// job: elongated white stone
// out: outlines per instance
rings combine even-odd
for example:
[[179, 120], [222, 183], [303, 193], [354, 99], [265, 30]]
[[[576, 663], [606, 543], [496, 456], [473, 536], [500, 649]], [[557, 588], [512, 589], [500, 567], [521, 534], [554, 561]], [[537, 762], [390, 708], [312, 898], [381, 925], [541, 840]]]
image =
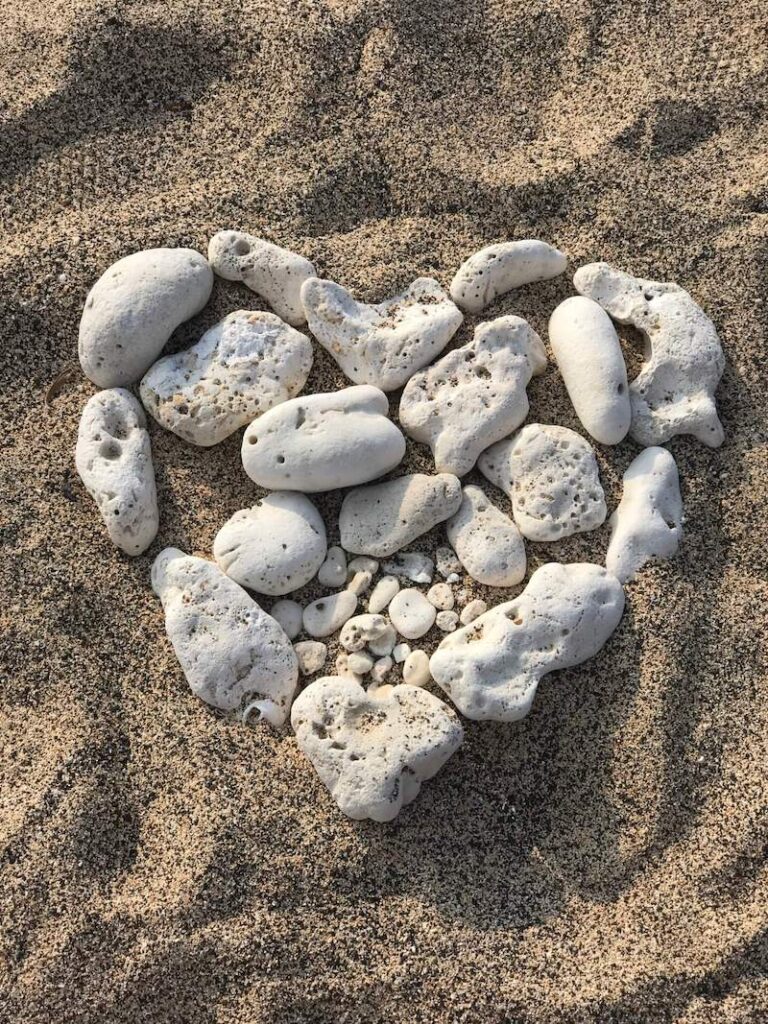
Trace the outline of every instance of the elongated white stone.
[[487, 611], [487, 606], [486, 602], [480, 599], [474, 599], [468, 603], [462, 610], [460, 614], [460, 620], [463, 625], [468, 625]]
[[637, 572], [649, 561], [670, 558], [675, 554], [682, 538], [683, 511], [677, 467], [671, 453], [660, 446], [646, 449], [632, 461], [623, 478], [623, 492], [620, 504], [610, 519], [611, 535], [606, 558], [606, 568], [623, 583], [634, 578]]
[[357, 386], [330, 393], [295, 398], [272, 409], [253, 422], [245, 431], [242, 448], [243, 465], [249, 477], [262, 487], [317, 492], [361, 484], [384, 474], [395, 467], [402, 459], [405, 452], [405, 438], [388, 417], [388, 401], [382, 391], [370, 386]]
[[403, 684], [393, 687], [377, 687], [366, 692], [353, 678], [324, 677], [309, 685], [295, 700], [291, 719], [298, 745], [310, 761], [342, 811], [352, 819], [392, 820], [404, 805], [415, 799], [423, 782], [434, 776], [462, 742], [463, 730], [456, 715], [441, 701], [425, 690]]
[[304, 284], [301, 294], [310, 330], [338, 363], [345, 374], [355, 383], [375, 385], [385, 391], [395, 390], [403, 385], [415, 371], [429, 362], [442, 350], [461, 324], [463, 316], [436, 280], [420, 277], [404, 292], [377, 305], [370, 305], [356, 301], [347, 290], [334, 282], [313, 278]]
[[597, 653], [617, 626], [623, 612], [624, 594], [619, 580], [601, 567], [587, 563], [564, 565], [549, 562], [533, 574], [525, 590], [514, 600], [498, 605], [443, 640], [430, 661], [431, 674], [439, 686], [446, 692], [462, 714], [476, 720], [515, 721], [525, 716], [530, 709], [539, 682], [543, 676], [555, 670], [576, 665]]
[[631, 411], [626, 368], [618, 336], [609, 316], [596, 302], [583, 296], [572, 296], [556, 307], [549, 320], [549, 341], [576, 413], [584, 427], [598, 442], [609, 445], [619, 444], [630, 427]]
[[305, 631], [312, 637], [321, 638], [328, 636], [340, 629], [344, 624], [355, 612], [358, 601], [357, 596], [349, 590], [345, 590], [317, 599], [304, 609], [303, 622]]
[[166, 548], [157, 556], [152, 569], [152, 587], [163, 603], [167, 633], [193, 693], [209, 704], [226, 711], [240, 707], [247, 700], [272, 724], [281, 725], [287, 716], [298, 678], [298, 663], [293, 647], [278, 623], [215, 565], [174, 548]]
[[489, 245], [467, 259], [460, 267], [451, 284], [450, 293], [454, 301], [463, 309], [477, 314], [496, 297], [512, 289], [531, 283], [551, 278], [563, 273], [567, 265], [567, 259], [563, 253], [542, 241], [529, 239]]
[[279, 596], [301, 588], [314, 577], [325, 558], [327, 547], [324, 523], [317, 509], [305, 495], [289, 491], [271, 493], [251, 508], [237, 511], [219, 531], [214, 540], [213, 549], [214, 558], [224, 572], [242, 586], [260, 593]]
[[481, 452], [491, 444], [507, 436], [525, 420], [529, 409], [526, 387], [532, 375], [543, 372], [547, 363], [546, 352], [540, 338], [524, 320], [514, 315], [479, 324], [471, 342], [446, 354], [430, 367], [415, 374], [407, 383], [400, 402], [399, 417], [401, 425], [410, 436], [429, 445], [432, 450], [437, 471], [463, 476], [471, 470]]
[[138, 401], [127, 391], [120, 389], [109, 389], [93, 395], [84, 408], [80, 420], [75, 456], [76, 468], [88, 492], [98, 505], [112, 542], [128, 555], [139, 555], [151, 544], [158, 530], [158, 506], [150, 442], [144, 413]]
[[714, 395], [725, 365], [721, 344], [713, 323], [688, 293], [678, 285], [635, 278], [604, 263], [595, 263], [580, 268], [573, 278], [578, 292], [598, 302], [617, 322], [632, 324], [644, 334], [646, 362], [629, 386], [632, 415], [630, 435], [643, 446], [658, 445], [679, 434], [690, 434], [709, 447], [718, 447], [725, 437], [717, 412]]
[[358, 488], [349, 492], [343, 501], [339, 517], [341, 544], [345, 550], [379, 558], [391, 555], [454, 513], [461, 503], [461, 486], [457, 478], [449, 474], [434, 476], [411, 474], [379, 484]]
[[384, 576], [378, 581], [369, 598], [368, 609], [370, 613], [379, 613], [385, 610], [392, 599], [399, 590], [400, 586], [398, 579], [393, 576]]
[[584, 438], [567, 428], [552, 425], [530, 424], [523, 428], [511, 439], [497, 443], [482, 454], [478, 463], [479, 469], [488, 480], [507, 494], [511, 501], [514, 519], [521, 533], [533, 541], [549, 541], [597, 528], [605, 519], [607, 512], [594, 451]]
[[163, 358], [152, 366], [141, 382], [141, 397], [146, 408], [161, 425], [188, 441], [201, 446], [213, 446], [272, 407], [297, 395], [303, 387], [312, 366], [312, 348], [310, 339], [269, 312], [239, 310], [230, 314], [204, 334], [200, 341], [189, 349]]
[[306, 319], [300, 297], [301, 288], [304, 282], [315, 275], [315, 267], [309, 260], [300, 255], [242, 231], [227, 230], [217, 233], [209, 243], [208, 257], [216, 273], [227, 280], [240, 281], [267, 301], [280, 318], [295, 326], [300, 326]]
[[418, 639], [429, 631], [435, 622], [437, 611], [434, 605], [428, 601], [424, 594], [414, 588], [407, 588], [400, 591], [393, 599], [389, 607], [389, 614], [394, 629], [406, 639]]
[[213, 275], [207, 260], [193, 249], [146, 249], [125, 257], [108, 268], [89, 292], [81, 319], [79, 335], [79, 356], [83, 371], [97, 385], [104, 388], [123, 386], [137, 381], [155, 360], [175, 329], [204, 308], [212, 289]]
[[403, 676], [405, 683], [418, 687], [425, 686], [431, 679], [428, 655], [422, 650], [417, 649], [409, 653], [406, 658], [403, 667]]
[[448, 538], [469, 575], [478, 582], [489, 586], [506, 587], [517, 585], [524, 577], [526, 570], [526, 554], [523, 539], [517, 526], [487, 498], [480, 487], [468, 486], [463, 489], [463, 501], [458, 511], [448, 522], [446, 528]]

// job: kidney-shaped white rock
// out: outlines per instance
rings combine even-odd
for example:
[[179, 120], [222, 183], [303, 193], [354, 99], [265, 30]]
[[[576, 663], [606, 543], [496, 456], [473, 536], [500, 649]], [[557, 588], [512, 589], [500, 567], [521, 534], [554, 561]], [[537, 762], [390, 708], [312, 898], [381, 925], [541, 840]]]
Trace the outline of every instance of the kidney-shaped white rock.
[[529, 409], [526, 387], [532, 375], [543, 372], [547, 362], [545, 349], [539, 337], [524, 320], [514, 315], [479, 324], [471, 342], [446, 354], [430, 367], [414, 375], [404, 389], [399, 408], [400, 423], [410, 436], [429, 445], [433, 452], [437, 471], [463, 476], [472, 469], [480, 453], [491, 444], [507, 436], [524, 421]]
[[476, 314], [497, 297], [510, 290], [531, 283], [551, 278], [563, 273], [567, 265], [567, 259], [563, 253], [543, 241], [528, 239], [490, 245], [469, 257], [460, 267], [450, 286], [451, 297], [463, 309]]
[[202, 309], [208, 300], [213, 286], [213, 274], [207, 260], [194, 249], [146, 249], [125, 257], [108, 268], [89, 292], [81, 319], [79, 335], [79, 355], [83, 372], [98, 386], [108, 388], [130, 384], [138, 380], [155, 360], [175, 329]]
[[549, 562], [535, 571], [523, 593], [513, 600], [496, 606], [444, 639], [430, 660], [430, 670], [433, 678], [466, 717], [477, 720], [515, 721], [525, 716], [530, 709], [539, 681], [550, 672], [579, 664], [597, 653], [617, 626], [623, 612], [624, 594], [620, 582], [602, 567], [586, 563], [564, 565]]
[[415, 371], [429, 362], [442, 350], [461, 324], [462, 314], [437, 282], [430, 278], [419, 278], [404, 292], [377, 305], [357, 302], [346, 289], [333, 282], [313, 278], [302, 286], [302, 298], [310, 330], [334, 358], [347, 376], [356, 383], [374, 385], [387, 392], [401, 387]]
[[294, 326], [300, 326], [306, 319], [300, 297], [301, 288], [304, 282], [316, 274], [315, 267], [309, 260], [300, 255], [242, 231], [226, 230], [216, 234], [209, 243], [208, 257], [216, 273], [227, 280], [240, 281], [267, 301], [281, 318]]
[[308, 686], [294, 702], [291, 719], [299, 747], [308, 758], [341, 810], [352, 819], [371, 819], [382, 822], [392, 820], [404, 806], [416, 798], [423, 782], [434, 776], [462, 742], [463, 730], [455, 713], [436, 697], [423, 689], [406, 684], [378, 687], [366, 692], [355, 679], [330, 676], [322, 678]]
[[161, 600], [165, 613], [166, 631], [189, 684], [194, 693], [208, 704], [224, 710], [238, 709], [245, 701], [272, 725], [281, 725], [286, 719], [298, 678], [298, 663], [293, 647], [281, 627], [239, 586], [212, 563], [173, 548], [166, 548], [158, 556], [152, 568], [152, 587]]
[[80, 420], [75, 458], [77, 471], [88, 491], [98, 505], [112, 542], [129, 555], [139, 555], [150, 545], [158, 530], [158, 506], [149, 435], [146, 429], [146, 418], [139, 402], [127, 390], [111, 389], [97, 393], [86, 403]]
[[297, 395], [304, 386], [312, 365], [312, 346], [309, 338], [269, 312], [240, 310], [232, 313], [205, 333], [198, 343], [185, 351], [165, 357], [152, 366], [141, 382], [141, 397], [146, 408], [162, 426], [190, 442], [202, 446], [213, 446], [269, 409]]
[[660, 446], [646, 449], [632, 461], [623, 478], [623, 491], [620, 504], [610, 519], [611, 536], [606, 557], [606, 567], [623, 583], [634, 578], [638, 570], [649, 561], [657, 561], [672, 557], [677, 550], [682, 538], [683, 509], [677, 467], [671, 453]]
[[632, 416], [630, 434], [639, 443], [647, 446], [658, 445], [678, 434], [690, 434], [709, 447], [718, 447], [725, 437], [717, 412], [714, 395], [725, 365], [721, 344], [713, 323], [688, 293], [678, 285], [635, 278], [604, 263], [594, 263], [580, 268], [574, 276], [575, 287], [582, 294], [596, 301], [618, 322], [632, 324], [643, 333], [645, 340], [645, 361], [638, 375], [629, 385]]
[[626, 367], [618, 336], [609, 315], [593, 300], [583, 296], [572, 296], [556, 307], [549, 320], [549, 340], [574, 408], [583, 426], [598, 442], [608, 445], [618, 444], [627, 433], [632, 418]]
[[382, 391], [370, 386], [357, 386], [330, 393], [295, 398], [276, 407], [254, 421], [245, 431], [242, 448], [243, 465], [249, 477], [262, 487], [318, 492], [364, 483], [388, 472], [401, 461], [405, 452], [405, 438], [388, 417], [388, 401]]
[[517, 526], [487, 498], [482, 489], [476, 486], [468, 486], [463, 489], [463, 501], [458, 511], [448, 522], [446, 528], [448, 538], [463, 566], [472, 578], [484, 585], [503, 587], [513, 586], [521, 582], [526, 573], [526, 554], [523, 539]]
[[218, 532], [213, 545], [214, 558], [224, 572], [242, 586], [264, 594], [280, 596], [299, 589], [312, 579], [325, 559], [327, 548], [325, 527], [319, 512], [306, 496], [297, 492], [285, 491], [270, 494], [253, 507], [236, 512]]
[[570, 429], [553, 425], [531, 424], [523, 428], [511, 439], [497, 443], [481, 455], [478, 465], [484, 476], [507, 494], [511, 501], [514, 519], [523, 536], [535, 541], [552, 541], [580, 532], [597, 528], [605, 519], [607, 511], [594, 451], [585, 439]]
[[461, 486], [459, 480], [451, 474], [432, 476], [421, 474], [410, 474], [387, 482], [351, 490], [344, 499], [339, 516], [341, 546], [347, 551], [379, 558], [386, 557], [400, 550], [416, 538], [455, 513], [461, 503]]

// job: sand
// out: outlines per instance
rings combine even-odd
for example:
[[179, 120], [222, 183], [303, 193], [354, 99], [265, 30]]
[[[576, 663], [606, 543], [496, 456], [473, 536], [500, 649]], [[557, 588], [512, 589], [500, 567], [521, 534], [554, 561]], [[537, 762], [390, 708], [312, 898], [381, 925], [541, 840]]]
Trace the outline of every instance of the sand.
[[[142, 3], [0, 0], [1, 585], [0, 881], [0, 1020], [21, 1024], [385, 1022], [752, 1024], [768, 1015], [768, 775], [766, 361], [768, 314], [767, 16], [761, 0], [678, 3], [289, 0]], [[131, 561], [111, 546], [72, 465], [79, 411], [94, 388], [76, 372], [45, 399], [50, 385], [76, 358], [77, 325], [86, 291], [109, 263], [136, 249], [166, 245], [204, 246], [216, 229], [241, 227], [297, 249], [368, 302], [392, 294], [423, 273], [447, 283], [464, 257], [491, 241], [538, 235], [567, 252], [572, 266], [603, 258], [644, 277], [675, 280], [692, 292], [718, 324], [728, 361], [718, 398], [727, 438], [718, 452], [683, 437], [670, 443], [681, 472], [687, 535], [679, 558], [641, 574], [616, 635], [595, 660], [544, 681], [530, 716], [518, 725], [468, 723], [465, 745], [393, 825], [355, 824], [341, 816], [290, 735], [245, 728], [205, 708], [187, 690], [148, 582], [151, 557], [167, 543], [206, 555], [219, 525], [259, 494], [240, 468], [238, 436], [203, 452], [152, 426], [163, 523], [148, 555]], [[544, 337], [549, 311], [572, 290], [567, 276], [500, 298], [486, 313], [524, 315]], [[218, 281], [209, 308], [175, 334], [170, 347], [186, 346], [226, 312], [260, 305], [242, 286]], [[579, 428], [555, 367], [531, 385], [532, 418]], [[548, 560], [603, 559], [606, 529], [555, 545], [528, 545], [530, 569]], [[598, 454], [611, 509], [636, 446], [627, 442]], [[336, 366], [318, 346], [311, 388], [342, 387]], [[409, 443], [407, 470], [431, 470], [427, 448]], [[333, 541], [339, 498], [321, 502]], [[636, 335], [622, 330], [632, 373], [637, 367]]]

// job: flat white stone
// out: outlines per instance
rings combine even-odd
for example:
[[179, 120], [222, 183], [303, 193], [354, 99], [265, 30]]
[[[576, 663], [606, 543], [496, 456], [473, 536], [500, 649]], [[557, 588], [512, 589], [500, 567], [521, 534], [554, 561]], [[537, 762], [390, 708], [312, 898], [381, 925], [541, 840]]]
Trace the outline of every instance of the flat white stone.
[[87, 296], [79, 330], [79, 357], [84, 374], [101, 388], [125, 386], [139, 380], [159, 354], [175, 329], [202, 309], [208, 301], [213, 286], [213, 274], [206, 258], [193, 249], [146, 249], [125, 257], [108, 268], [95, 284]]
[[312, 365], [312, 346], [308, 337], [286, 324], [275, 315], [267, 312], [239, 310], [230, 314], [204, 334], [199, 342], [187, 350], [162, 358], [151, 367], [141, 382], [141, 397], [146, 408], [161, 425], [189, 442], [201, 446], [213, 446], [271, 408], [297, 395], [304, 386]]
[[506, 437], [525, 420], [529, 409], [526, 387], [533, 374], [543, 373], [547, 362], [546, 351], [540, 338], [523, 319], [515, 316], [507, 316], [478, 325], [471, 342], [446, 354], [431, 366], [415, 374], [407, 383], [400, 402], [399, 415], [401, 426], [415, 440], [428, 444], [432, 450], [437, 471], [463, 476], [473, 468], [481, 452], [491, 444]]
[[363, 676], [370, 672], [374, 665], [374, 660], [372, 656], [364, 651], [360, 650], [349, 654], [347, 660], [347, 664], [350, 670], [357, 676]]
[[466, 486], [463, 490], [463, 500], [458, 512], [448, 521], [446, 528], [448, 537], [468, 574], [476, 581], [485, 585], [501, 587], [514, 586], [524, 579], [526, 571], [526, 555], [524, 543], [518, 527], [498, 508], [491, 502], [478, 486]]
[[75, 456], [76, 468], [87, 490], [98, 506], [112, 542], [127, 554], [135, 556], [145, 551], [157, 534], [159, 520], [155, 480], [149, 435], [146, 429], [146, 418], [138, 401], [127, 390], [109, 389], [93, 395], [84, 408], [80, 420]]
[[292, 640], [301, 632], [303, 609], [296, 601], [286, 599], [282, 599], [275, 602], [270, 611], [271, 616], [276, 620], [288, 637]]
[[304, 282], [316, 274], [315, 267], [309, 260], [300, 255], [242, 231], [220, 231], [209, 242], [208, 257], [213, 268], [218, 275], [228, 280], [240, 281], [267, 301], [282, 319], [295, 326], [300, 326], [306, 319], [300, 297], [301, 288]]
[[436, 551], [435, 561], [438, 573], [445, 578], [459, 573], [462, 569], [461, 563], [452, 548], [445, 546], [439, 546]]
[[451, 516], [461, 504], [461, 484], [455, 476], [448, 474], [429, 476], [422, 474], [410, 474], [387, 482], [351, 490], [343, 500], [339, 517], [341, 543], [345, 550], [380, 557], [390, 556], [433, 527]]
[[646, 449], [632, 461], [623, 478], [623, 492], [620, 504], [610, 519], [611, 535], [606, 558], [606, 568], [623, 583], [631, 580], [646, 563], [672, 557], [678, 549], [682, 536], [683, 509], [677, 467], [671, 453], [660, 446]]
[[366, 572], [372, 577], [378, 570], [379, 566], [379, 562], [375, 559], [365, 556], [358, 556], [349, 561], [348, 567], [348, 575], [353, 575], [360, 572]]
[[361, 614], [350, 618], [343, 627], [340, 634], [339, 641], [344, 648], [351, 652], [362, 650], [371, 641], [382, 635], [386, 631], [388, 624], [386, 617], [376, 614]]
[[426, 584], [431, 583], [434, 572], [434, 563], [432, 559], [420, 552], [400, 552], [383, 564], [384, 571], [394, 575], [417, 583]]
[[550, 541], [597, 528], [605, 519], [607, 512], [594, 451], [584, 438], [567, 428], [551, 425], [531, 424], [524, 427], [511, 439], [497, 443], [483, 453], [477, 466], [487, 479], [506, 493], [511, 500], [514, 519], [522, 534], [533, 541]]
[[473, 599], [463, 608], [460, 614], [460, 620], [463, 625], [467, 625], [486, 612], [488, 607], [485, 601], [481, 599]]
[[392, 655], [395, 662], [399, 664], [405, 662], [411, 652], [410, 644], [405, 643], [398, 643], [393, 649]]
[[431, 676], [429, 662], [429, 658], [425, 651], [417, 649], [411, 652], [406, 658], [403, 668], [403, 676], [405, 683], [418, 687], [424, 686], [431, 681]]
[[618, 336], [610, 318], [598, 303], [584, 296], [573, 296], [558, 305], [549, 319], [549, 341], [576, 413], [585, 429], [599, 442], [608, 445], [619, 444], [630, 427], [631, 409], [626, 367]]
[[459, 620], [458, 614], [452, 610], [442, 610], [437, 613], [435, 624], [442, 632], [451, 632], [457, 628]]
[[322, 638], [328, 636], [340, 629], [348, 619], [353, 616], [357, 607], [358, 599], [356, 595], [348, 590], [344, 590], [318, 599], [311, 603], [304, 609], [303, 618], [304, 629], [311, 637]]
[[389, 605], [389, 613], [392, 624], [396, 631], [407, 639], [418, 639], [429, 631], [433, 625], [436, 617], [436, 609], [421, 592], [413, 588], [407, 588], [400, 591]]
[[367, 571], [361, 571], [356, 573], [347, 585], [347, 589], [359, 596], [369, 588], [372, 581], [372, 574]]
[[400, 584], [397, 578], [393, 576], [384, 576], [378, 581], [369, 598], [368, 609], [370, 613], [379, 613], [385, 610], [394, 596], [400, 590]]
[[328, 550], [326, 557], [318, 572], [318, 580], [321, 585], [331, 588], [340, 587], [347, 581], [347, 564], [345, 552], [339, 546], [331, 546]]
[[237, 709], [246, 701], [273, 725], [285, 722], [296, 686], [298, 675], [297, 657], [288, 638], [276, 621], [269, 615], [240, 587], [212, 563], [167, 547], [156, 557], [152, 570], [152, 587], [161, 600], [165, 613], [166, 631], [193, 693], [209, 704], [224, 710]]
[[462, 315], [438, 282], [430, 278], [418, 278], [402, 293], [379, 304], [371, 305], [356, 301], [347, 290], [331, 281], [314, 278], [303, 284], [301, 295], [310, 329], [351, 380], [360, 384], [372, 384], [386, 392], [402, 387], [415, 371], [428, 363], [442, 350], [461, 324]]
[[384, 631], [378, 636], [370, 640], [368, 644], [368, 649], [375, 655], [379, 657], [385, 657], [391, 654], [397, 641], [397, 635], [393, 626], [388, 622]]
[[678, 285], [635, 278], [604, 263], [595, 263], [580, 268], [573, 278], [577, 291], [597, 302], [618, 322], [632, 324], [644, 334], [646, 362], [629, 386], [632, 417], [630, 436], [644, 446], [658, 445], [679, 434], [690, 434], [709, 447], [717, 447], [723, 443], [724, 432], [717, 413], [714, 395], [725, 365], [721, 344], [713, 323], [688, 293]]
[[455, 599], [451, 587], [446, 583], [435, 583], [429, 590], [426, 595], [428, 600], [439, 610], [449, 610], [453, 608]]
[[322, 670], [327, 660], [327, 647], [323, 642], [312, 640], [306, 640], [295, 643], [294, 648], [298, 661], [299, 671], [302, 676], [312, 675]]
[[597, 653], [617, 626], [624, 608], [624, 592], [618, 580], [601, 567], [587, 563], [565, 565], [550, 562], [536, 570], [524, 591], [514, 600], [495, 606], [463, 628], [445, 637], [430, 661], [431, 674], [439, 686], [446, 692], [463, 715], [476, 720], [515, 721], [525, 716], [530, 709], [539, 681], [549, 672], [579, 664]]
[[278, 596], [293, 592], [308, 583], [315, 575], [325, 559], [327, 549], [325, 528], [319, 512], [306, 496], [292, 491], [278, 491], [268, 495], [251, 508], [237, 511], [219, 531], [214, 540], [213, 549], [214, 558], [224, 572], [242, 586], [260, 593]]
[[477, 314], [498, 296], [524, 285], [558, 276], [566, 269], [567, 259], [563, 253], [543, 241], [527, 239], [490, 245], [471, 256], [461, 265], [450, 286], [451, 297], [462, 309]]
[[294, 398], [268, 411], [253, 422], [245, 431], [242, 448], [243, 465], [248, 476], [261, 486], [268, 488], [320, 492], [364, 483], [388, 472], [400, 463], [405, 452], [405, 438], [388, 417], [388, 400], [381, 390], [368, 386], [357, 386], [330, 393]]
[[342, 811], [352, 819], [392, 820], [403, 806], [415, 799], [423, 782], [435, 775], [462, 742], [463, 730], [457, 717], [444, 703], [425, 690], [403, 684], [393, 687], [378, 687], [366, 692], [358, 682], [348, 678], [324, 677], [309, 685], [295, 700], [291, 719], [298, 745], [310, 761]]

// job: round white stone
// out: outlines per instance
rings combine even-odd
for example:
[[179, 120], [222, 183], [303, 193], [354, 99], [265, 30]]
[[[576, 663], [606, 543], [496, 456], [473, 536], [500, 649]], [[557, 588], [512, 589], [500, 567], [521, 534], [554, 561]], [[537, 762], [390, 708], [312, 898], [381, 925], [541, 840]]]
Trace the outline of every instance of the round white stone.
[[429, 658], [423, 650], [418, 649], [411, 652], [407, 657], [404, 663], [403, 670], [403, 679], [407, 684], [419, 687], [425, 686], [431, 680], [431, 676], [429, 664]]
[[456, 629], [458, 625], [459, 617], [455, 611], [449, 610], [445, 610], [437, 612], [436, 620], [436, 624], [439, 629], [444, 632], [450, 632]]
[[446, 583], [437, 583], [432, 586], [427, 593], [427, 599], [439, 610], [449, 610], [453, 608], [454, 604], [454, 595], [450, 586]]
[[314, 640], [306, 640], [295, 643], [294, 648], [298, 661], [300, 674], [304, 676], [313, 674], [323, 669], [327, 659], [327, 647], [324, 643]]
[[370, 672], [374, 665], [374, 660], [372, 656], [364, 651], [356, 651], [349, 654], [347, 660], [347, 664], [350, 670], [356, 675], [362, 676]]
[[399, 634], [408, 639], [416, 639], [426, 634], [435, 622], [436, 609], [421, 592], [413, 588], [406, 588], [398, 593], [389, 605], [389, 613], [392, 624]]

